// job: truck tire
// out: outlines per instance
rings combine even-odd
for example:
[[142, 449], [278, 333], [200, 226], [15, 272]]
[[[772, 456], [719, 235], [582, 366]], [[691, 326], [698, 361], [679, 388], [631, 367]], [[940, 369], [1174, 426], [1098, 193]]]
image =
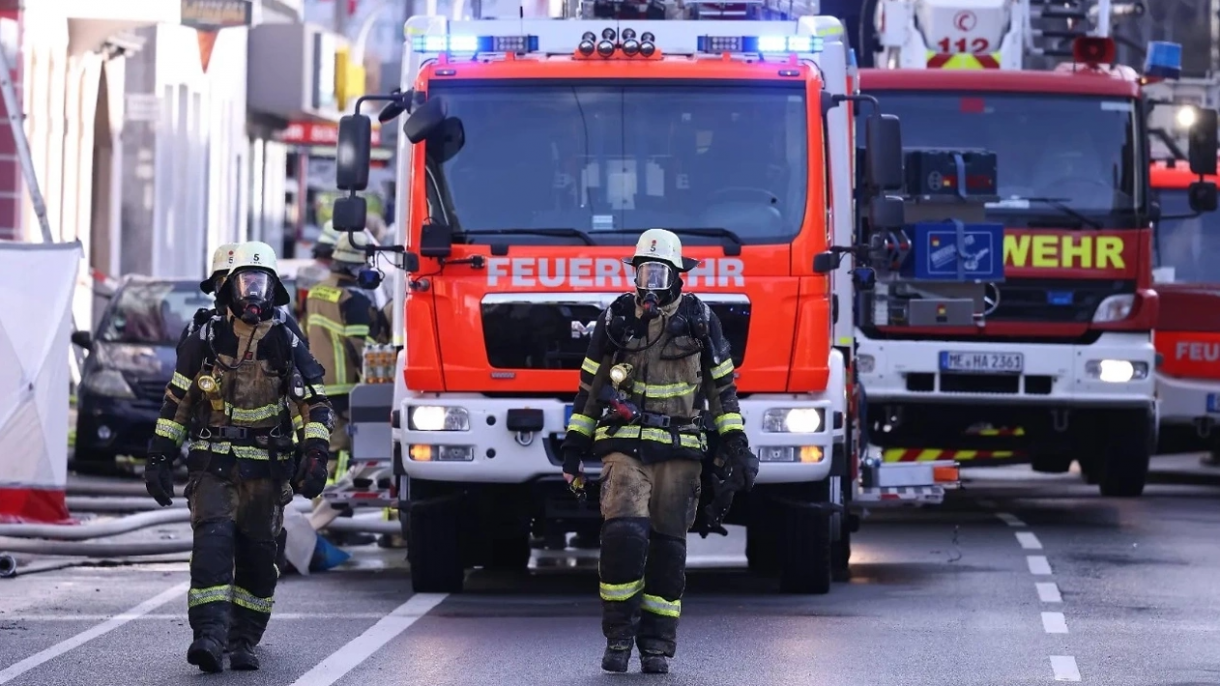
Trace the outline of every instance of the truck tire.
[[813, 503], [801, 504], [793, 503], [777, 508], [782, 517], [784, 539], [780, 545], [780, 589], [783, 593], [820, 595], [828, 593], [832, 585], [831, 517], [824, 509]]
[[1100, 493], [1107, 497], [1139, 497], [1143, 492], [1147, 479], [1151, 457], [1155, 446], [1155, 418], [1142, 413], [1137, 416], [1124, 416], [1109, 425], [1104, 435], [1105, 447], [1104, 461], [1099, 478]]
[[460, 528], [458, 514], [450, 502], [412, 506], [407, 526], [407, 555], [414, 593], [460, 593], [463, 589], [465, 572], [460, 547]]
[[845, 525], [842, 531], [840, 540], [833, 542], [831, 549], [831, 568], [833, 582], [846, 582], [850, 580], [850, 570], [849, 563], [851, 555], [851, 534], [849, 528]]
[[779, 571], [780, 561], [780, 545], [779, 538], [774, 529], [774, 523], [769, 527], [760, 522], [752, 522], [747, 526], [746, 537], [746, 547], [745, 551], [749, 572], [760, 575], [773, 575]]

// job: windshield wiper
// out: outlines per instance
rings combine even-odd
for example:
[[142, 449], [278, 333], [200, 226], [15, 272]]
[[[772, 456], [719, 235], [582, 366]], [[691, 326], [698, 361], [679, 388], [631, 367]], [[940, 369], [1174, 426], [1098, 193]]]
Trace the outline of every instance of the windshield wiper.
[[509, 229], [488, 229], [455, 231], [452, 238], [462, 240], [469, 236], [482, 235], [511, 235], [515, 234], [571, 237], [581, 239], [587, 246], [594, 246], [595, 242], [588, 233], [572, 228], [513, 228]]
[[[739, 256], [744, 243], [738, 234], [728, 229], [715, 227], [690, 227], [686, 228], [662, 226], [658, 227], [680, 235], [685, 235], [726, 238], [733, 243], [733, 247], [723, 246], [727, 256]], [[594, 232], [598, 234], [612, 234], [643, 233], [633, 229], [614, 229], [612, 230], [601, 230]]]
[[[1078, 211], [1065, 204], [1063, 199], [1059, 198], [1039, 197], [1027, 197], [1022, 196], [1009, 199], [1019, 201], [1038, 202], [1046, 204], [1062, 213], [1075, 219], [1083, 224], [1096, 229], [1102, 229], [1101, 223], [1096, 220], [1090, 218]], [[1002, 200], [997, 204], [1003, 204]]]

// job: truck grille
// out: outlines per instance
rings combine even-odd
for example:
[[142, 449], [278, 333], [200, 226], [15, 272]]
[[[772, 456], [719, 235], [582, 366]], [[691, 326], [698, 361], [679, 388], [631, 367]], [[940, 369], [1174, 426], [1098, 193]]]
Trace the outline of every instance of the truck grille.
[[1135, 281], [1097, 281], [1050, 279], [1013, 279], [997, 285], [1000, 295], [999, 307], [985, 318], [989, 321], [1009, 321], [1051, 323], [1090, 323], [1098, 306], [1107, 297], [1121, 293], [1134, 293]]
[[[531, 300], [506, 294], [486, 297], [481, 307], [485, 344], [490, 366], [500, 369], [579, 370], [587, 351], [594, 322], [613, 297], [595, 297], [567, 296], [571, 300], [561, 301], [562, 296], [550, 302]], [[740, 366], [745, 353], [749, 329], [750, 305], [744, 296], [701, 296], [718, 317], [732, 349], [734, 364]]]

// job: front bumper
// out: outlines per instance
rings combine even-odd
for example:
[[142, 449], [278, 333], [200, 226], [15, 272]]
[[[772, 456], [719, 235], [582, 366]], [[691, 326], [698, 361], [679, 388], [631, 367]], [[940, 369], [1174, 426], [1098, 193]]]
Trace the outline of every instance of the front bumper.
[[80, 394], [77, 418], [75, 453], [78, 460], [89, 461], [90, 456], [108, 460], [116, 455], [146, 456], [149, 441], [153, 436], [160, 408], [159, 404], [147, 400], [114, 398], [87, 394]]
[[[523, 483], [560, 475], [562, 462], [560, 448], [566, 427], [566, 403], [556, 399], [489, 398], [479, 394], [408, 394], [399, 407], [399, 427], [395, 432], [398, 469], [411, 478], [438, 481], [482, 483]], [[802, 454], [801, 448], [818, 448], [803, 451], [805, 461], [763, 461], [756, 482], [761, 484], [821, 481], [831, 472], [833, 443], [845, 441], [844, 419], [845, 399], [841, 359], [836, 352], [837, 367], [832, 367], [830, 387], [840, 390], [816, 395], [807, 394], [753, 395], [739, 401], [751, 447], [761, 458], [768, 448], [797, 448], [793, 453]], [[465, 408], [469, 415], [470, 431], [419, 431], [409, 429], [410, 407], [422, 405]], [[824, 418], [819, 431], [810, 433], [766, 433], [762, 432], [764, 412], [772, 408], [820, 408]], [[473, 446], [472, 460], [464, 461], [422, 460], [412, 459], [412, 446], [435, 446]], [[544, 425], [543, 431], [526, 434], [513, 433], [506, 428], [508, 411], [514, 409], [542, 410]], [[586, 463], [585, 468], [591, 479], [600, 473], [600, 463]]]
[[[941, 341], [873, 340], [858, 334], [858, 361], [861, 381], [870, 402], [925, 404], [1049, 405], [1061, 407], [1114, 407], [1149, 408], [1154, 405], [1154, 380], [1155, 350], [1148, 334], [1106, 332], [1092, 345]], [[947, 373], [940, 370], [941, 351], [973, 353], [1023, 353], [1024, 371], [1017, 375]], [[1089, 363], [1098, 360], [1123, 360], [1143, 364], [1148, 371], [1143, 378], [1122, 382], [1102, 381], [1088, 371]], [[872, 358], [872, 370], [868, 369], [867, 356]]]
[[1220, 412], [1209, 411], [1208, 396], [1220, 396], [1220, 381], [1183, 379], [1156, 374], [1156, 387], [1161, 409], [1160, 420], [1163, 425], [1170, 426], [1193, 425], [1198, 426], [1205, 425], [1220, 424]]

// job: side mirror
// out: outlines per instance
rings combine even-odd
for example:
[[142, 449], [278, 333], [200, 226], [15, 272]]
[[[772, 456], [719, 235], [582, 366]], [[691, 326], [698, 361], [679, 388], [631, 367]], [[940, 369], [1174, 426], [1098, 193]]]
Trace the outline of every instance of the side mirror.
[[425, 140], [438, 129], [447, 117], [447, 107], [442, 98], [434, 97], [427, 100], [410, 114], [403, 126], [403, 131], [407, 138], [413, 145]]
[[452, 246], [453, 230], [450, 225], [442, 223], [429, 223], [423, 225], [421, 229], [420, 255], [425, 257], [446, 258], [452, 254]]
[[1217, 210], [1218, 202], [1218, 193], [1216, 183], [1208, 181], [1195, 181], [1188, 188], [1188, 200], [1191, 210], [1198, 213], [1212, 212]]
[[1217, 173], [1218, 133], [1218, 117], [1216, 109], [1197, 108], [1197, 117], [1189, 132], [1188, 158], [1191, 172], [1200, 175], [1213, 175]]
[[393, 120], [407, 110], [409, 104], [413, 99], [415, 91], [412, 88], [405, 93], [401, 93], [400, 89], [396, 89], [390, 94], [401, 96], [396, 100], [390, 101], [383, 107], [378, 116], [378, 121], [383, 124]]
[[879, 114], [871, 116], [866, 120], [865, 171], [867, 185], [874, 190], [889, 191], [899, 190], [904, 186], [901, 130], [898, 117], [893, 115]]
[[91, 350], [92, 346], [91, 333], [88, 331], [74, 331], [70, 336], [71, 343], [85, 350]]
[[832, 273], [838, 267], [839, 259], [838, 254], [828, 251], [815, 255], [813, 263], [813, 269], [815, 273], [822, 274]]
[[874, 196], [869, 202], [868, 215], [870, 228], [874, 230], [881, 229], [899, 229], [905, 224], [904, 213], [905, 208], [903, 198], [895, 196], [882, 196]]
[[369, 175], [371, 152], [371, 122], [368, 116], [358, 114], [342, 116], [339, 124], [337, 148], [336, 175], [337, 188], [346, 191], [361, 191], [367, 188]]
[[337, 231], [356, 232], [364, 230], [367, 225], [367, 203], [363, 197], [355, 196], [339, 197], [335, 200], [332, 215], [332, 224]]

